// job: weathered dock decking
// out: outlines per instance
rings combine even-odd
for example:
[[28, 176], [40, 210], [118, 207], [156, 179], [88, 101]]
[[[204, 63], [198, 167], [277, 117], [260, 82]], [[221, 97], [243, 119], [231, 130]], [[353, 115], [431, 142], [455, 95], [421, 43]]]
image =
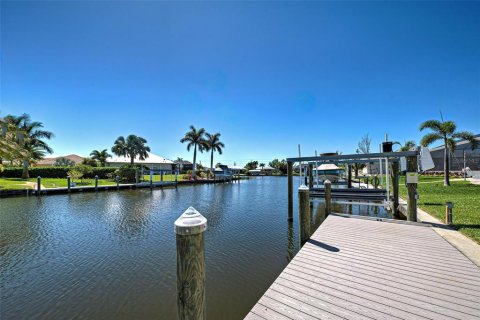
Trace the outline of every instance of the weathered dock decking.
[[310, 241], [306, 243], [254, 307], [245, 319], [447, 319], [480, 319], [480, 269], [428, 226], [406, 222], [384, 222], [367, 219], [330, 215], [312, 236]]

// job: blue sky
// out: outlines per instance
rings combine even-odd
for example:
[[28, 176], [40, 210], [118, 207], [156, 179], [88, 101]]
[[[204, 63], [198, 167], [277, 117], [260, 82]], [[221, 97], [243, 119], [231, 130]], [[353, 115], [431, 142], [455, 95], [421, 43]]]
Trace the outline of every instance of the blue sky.
[[[137, 2], [89, 1], [83, 2], [1, 1], [1, 98], [0, 115], [27, 113], [57, 135], [50, 143], [58, 155], [74, 153], [86, 156], [93, 149], [110, 148], [117, 136], [134, 133], [146, 138], [153, 152], [169, 158], [192, 158], [179, 140], [191, 124], [221, 134], [226, 147], [222, 156], [217, 155], [215, 161], [242, 164], [251, 159], [263, 161], [297, 155], [297, 143], [301, 143], [303, 154], [334, 151], [353, 152], [362, 135], [370, 133], [375, 151], [387, 131], [392, 140], [420, 140], [418, 126], [424, 119], [439, 118], [439, 109], [446, 118], [456, 121], [460, 129], [480, 133], [480, 2]], [[208, 163], [209, 155], [199, 156], [203, 163]]]

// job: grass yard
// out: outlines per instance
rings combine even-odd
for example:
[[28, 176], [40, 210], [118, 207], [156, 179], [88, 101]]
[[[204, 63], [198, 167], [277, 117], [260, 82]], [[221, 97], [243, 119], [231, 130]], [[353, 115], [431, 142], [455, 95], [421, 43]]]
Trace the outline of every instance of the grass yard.
[[[176, 181], [175, 180], [175, 175], [173, 174], [164, 174], [163, 177], [163, 181], [170, 182]], [[160, 182], [161, 180], [161, 176], [159, 175], [153, 175], [152, 180], [153, 178], [153, 182]], [[144, 181], [150, 182], [150, 176], [149, 174], [143, 176]], [[182, 180], [183, 175], [179, 175], [178, 178], [178, 180]]]
[[[32, 189], [37, 182], [37, 178], [31, 178], [27, 180], [18, 178], [0, 178], [0, 190], [13, 190]], [[50, 188], [67, 187], [67, 178], [42, 178], [41, 183], [44, 188]], [[77, 186], [95, 186], [95, 179], [83, 179], [83, 182], [79, 182], [82, 180], [74, 180], [77, 182]], [[99, 185], [115, 185], [116, 183], [112, 181], [105, 179], [99, 179]]]
[[34, 187], [31, 185], [26, 184], [26, 180], [18, 178], [0, 178], [0, 190], [16, 190], [31, 189]]
[[[420, 176], [418, 187], [418, 206], [425, 211], [442, 221], [445, 221], [445, 204], [448, 200], [454, 203], [453, 214], [453, 224], [459, 231], [480, 244], [480, 185], [474, 185], [467, 181], [459, 180], [450, 181], [451, 187], [443, 187], [443, 177], [428, 177]], [[401, 177], [400, 182], [400, 196], [406, 200], [407, 194], [405, 183], [405, 177]]]

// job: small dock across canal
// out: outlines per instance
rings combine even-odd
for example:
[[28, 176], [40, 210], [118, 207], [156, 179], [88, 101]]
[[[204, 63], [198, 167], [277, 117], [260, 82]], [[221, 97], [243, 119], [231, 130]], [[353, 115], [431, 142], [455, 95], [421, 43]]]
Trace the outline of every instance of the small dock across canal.
[[245, 319], [463, 319], [480, 319], [480, 269], [436, 232], [430, 225], [403, 221], [331, 214], [328, 217], [260, 299]]

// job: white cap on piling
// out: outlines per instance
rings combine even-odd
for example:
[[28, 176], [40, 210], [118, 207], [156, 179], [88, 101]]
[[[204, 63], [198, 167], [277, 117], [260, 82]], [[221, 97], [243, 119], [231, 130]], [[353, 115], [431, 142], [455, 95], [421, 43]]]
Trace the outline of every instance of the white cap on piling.
[[309, 189], [306, 185], [302, 184], [298, 189], [298, 191], [309, 191]]
[[327, 179], [327, 180], [324, 181], [324, 184], [328, 184], [326, 183], [331, 184], [331, 181]]
[[193, 235], [198, 234], [204, 232], [207, 228], [207, 219], [203, 216], [193, 207], [189, 207], [174, 223], [175, 227], [174, 228], [176, 234], [181, 235]]

